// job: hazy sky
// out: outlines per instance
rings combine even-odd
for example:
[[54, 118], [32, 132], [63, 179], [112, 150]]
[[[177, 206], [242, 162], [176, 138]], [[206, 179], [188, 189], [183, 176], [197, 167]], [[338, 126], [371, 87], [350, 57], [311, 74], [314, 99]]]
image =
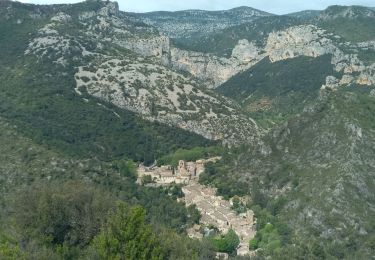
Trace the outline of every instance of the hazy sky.
[[[160, 10], [176, 10], [193, 9], [216, 10], [222, 10], [240, 6], [248, 6], [273, 13], [278, 14], [283, 14], [302, 10], [313, 9], [319, 10], [324, 9], [328, 6], [336, 4], [343, 5], [356, 5], [375, 6], [375, 0], [118, 0], [121, 10], [125, 11], [140, 12], [144, 12]], [[79, 2], [83, 0], [18, 0], [27, 3], [45, 4], [62, 3], [70, 3]]]

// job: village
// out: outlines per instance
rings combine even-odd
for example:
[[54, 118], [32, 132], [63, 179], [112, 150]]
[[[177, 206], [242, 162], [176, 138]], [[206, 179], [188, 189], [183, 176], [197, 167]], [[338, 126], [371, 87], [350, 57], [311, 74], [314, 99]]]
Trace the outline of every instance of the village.
[[137, 183], [141, 184], [146, 176], [152, 180], [152, 186], [167, 186], [173, 184], [179, 184], [183, 185], [182, 190], [184, 196], [183, 200], [187, 206], [194, 205], [200, 211], [201, 215], [200, 223], [187, 230], [189, 237], [199, 239], [203, 238], [202, 228], [212, 226], [216, 227], [222, 234], [227, 233], [230, 229], [234, 230], [240, 239], [240, 243], [237, 249], [237, 255], [248, 255], [251, 253], [249, 249], [249, 241], [255, 237], [256, 231], [255, 227], [256, 221], [254, 217], [254, 213], [250, 210], [241, 214], [237, 214], [232, 208], [233, 204], [232, 200], [228, 201], [216, 195], [216, 189], [199, 184], [199, 177], [205, 170], [204, 164], [210, 162], [215, 162], [221, 159], [219, 156], [214, 158], [198, 160], [194, 162], [187, 162], [180, 160], [176, 169], [171, 166], [156, 166], [146, 167], [141, 164], [138, 168], [138, 176]]

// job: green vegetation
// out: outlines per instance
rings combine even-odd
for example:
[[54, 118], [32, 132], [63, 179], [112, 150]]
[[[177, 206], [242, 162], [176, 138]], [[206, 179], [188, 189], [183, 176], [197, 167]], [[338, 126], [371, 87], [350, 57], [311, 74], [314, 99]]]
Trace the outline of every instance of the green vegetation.
[[[1, 258], [5, 255], [22, 255], [36, 259], [81, 259], [92, 251], [91, 245], [94, 237], [98, 234], [108, 215], [115, 207], [114, 202], [118, 200], [123, 201], [131, 207], [142, 205], [146, 210], [146, 223], [152, 225], [159, 237], [163, 234], [163, 239], [171, 244], [163, 244], [171, 258], [190, 259], [185, 256], [211, 255], [210, 247], [190, 240], [183, 235], [185, 228], [197, 222], [199, 215], [194, 207], [185, 208], [184, 204], [176, 202], [176, 198], [181, 196], [181, 190], [178, 186], [167, 189], [148, 188], [136, 185], [132, 172], [133, 164], [125, 160], [111, 163], [103, 162], [93, 159], [76, 159], [65, 155], [57, 150], [38, 145], [18, 133], [18, 129], [0, 118], [0, 193], [0, 203], [2, 207], [0, 211], [0, 238]], [[177, 241], [176, 245], [171, 241]]]
[[257, 232], [256, 237], [249, 242], [249, 246], [251, 250], [255, 250], [259, 248], [263, 249], [266, 255], [274, 255], [280, 252], [283, 247], [289, 242], [290, 236], [290, 230], [285, 223], [279, 221], [277, 217], [278, 212], [274, 212], [272, 215], [268, 209], [263, 209], [257, 205], [252, 207], [253, 211], [254, 210], [257, 221]]
[[331, 6], [321, 13], [322, 19], [317, 20], [317, 25], [335, 34], [343, 37], [345, 41], [357, 42], [370, 41], [375, 40], [375, 29], [373, 25], [375, 21], [375, 14], [374, 10], [366, 7], [360, 6]]
[[240, 242], [239, 238], [235, 232], [231, 229], [232, 230], [229, 230], [227, 234], [220, 236], [222, 237], [216, 238], [211, 238], [211, 242], [213, 245], [216, 251], [221, 252], [227, 253], [229, 254], [233, 254], [236, 250]]
[[[206, 168], [204, 174], [201, 175], [199, 181], [202, 184], [207, 185], [212, 184], [218, 189], [218, 193], [224, 197], [225, 199], [229, 199], [234, 196], [241, 196], [246, 195], [249, 188], [248, 184], [244, 182], [238, 181], [235, 176], [229, 175], [228, 174], [232, 165], [230, 161], [231, 156], [225, 155], [223, 159], [215, 163], [210, 162], [205, 164]], [[227, 179], [229, 181], [224, 181]]]
[[375, 63], [375, 50], [367, 50], [365, 51], [360, 51], [358, 54], [358, 58], [365, 63], [365, 65], [369, 66]]
[[154, 181], [150, 175], [146, 175], [142, 177], [141, 182], [142, 185], [145, 185], [153, 183]]
[[[252, 199], [252, 207], [257, 220], [257, 236], [248, 244], [252, 249], [259, 248], [258, 257], [281, 259], [367, 259], [375, 253], [372, 246], [374, 225], [374, 214], [367, 211], [364, 201], [370, 204], [375, 202], [370, 194], [375, 187], [374, 179], [371, 177], [374, 148], [374, 139], [373, 132], [374, 124], [375, 98], [370, 94], [371, 88], [353, 86], [338, 91], [321, 93], [320, 97], [310, 109], [297, 116], [290, 118], [285, 124], [274, 129], [263, 139], [265, 144], [260, 147], [245, 147], [225, 153], [222, 161], [228, 163], [218, 163], [210, 165], [201, 177], [201, 181], [215, 185], [220, 195], [229, 198], [236, 194], [250, 195]], [[350, 223], [353, 219], [366, 231], [366, 235]], [[362, 154], [360, 159], [353, 154]], [[365, 183], [361, 191], [357, 188]]]
[[[140, 161], [150, 164], [157, 158], [175, 151], [179, 148], [187, 148], [210, 145], [214, 143], [202, 137], [192, 133], [160, 124], [148, 122], [131, 112], [119, 109], [108, 103], [89, 97], [90, 101], [85, 103], [74, 91], [75, 83], [73, 76], [75, 72], [74, 66], [80, 65], [73, 53], [68, 59], [71, 66], [65, 67], [54, 64], [45, 56], [42, 61], [38, 61], [34, 58], [22, 56], [27, 46], [29, 39], [46, 23], [47, 19], [27, 19], [21, 25], [16, 24], [17, 17], [25, 17], [23, 11], [16, 9], [19, 13], [15, 14], [13, 19], [1, 21], [0, 32], [1, 36], [0, 43], [3, 50], [0, 54], [0, 65], [3, 69], [0, 73], [0, 79], [2, 83], [0, 98], [0, 115], [9, 119], [12, 123], [16, 124], [23, 133], [39, 143], [54, 147], [72, 156], [99, 157], [104, 160], [112, 160], [126, 157], [135, 161]], [[113, 113], [119, 114], [120, 119]]]
[[237, 214], [246, 213], [248, 205], [247, 205], [241, 201], [239, 197], [238, 196], [234, 196], [232, 199], [233, 206], [231, 207]]
[[157, 238], [153, 232], [151, 226], [145, 224], [145, 211], [140, 207], [128, 208], [123, 204], [119, 204], [116, 211], [111, 215], [109, 217], [107, 222], [103, 227], [101, 231], [94, 240], [94, 249], [97, 250], [100, 259], [141, 259], [143, 260], [150, 259], [154, 260], [159, 259], [164, 259], [163, 251]]
[[[176, 231], [164, 226], [158, 218], [165, 214], [174, 214], [170, 204], [169, 209], [164, 205], [166, 212], [160, 212], [154, 220], [152, 215], [146, 213], [143, 207], [137, 206], [131, 206], [122, 202], [116, 207], [114, 202], [118, 197], [108, 190], [91, 187], [82, 181], [52, 182], [54, 183], [39, 181], [26, 190], [21, 188], [16, 194], [7, 195], [7, 200], [14, 197], [12, 205], [6, 204], [6, 211], [11, 211], [0, 224], [1, 228], [7, 233], [13, 236], [12, 240], [1, 237], [0, 242], [0, 258], [8, 256], [12, 259], [21, 259], [25, 256], [35, 259], [98, 259], [114, 259], [126, 257], [128, 259], [152, 259], [156, 257], [164, 259], [175, 259], [176, 255], [183, 259], [196, 259], [202, 254], [208, 256], [212, 255], [210, 247], [188, 239], [182, 235], [178, 235]], [[197, 220], [197, 212], [195, 208], [191, 207], [187, 210], [195, 223]], [[156, 198], [154, 193], [153, 203], [158, 204]], [[17, 245], [22, 242], [22, 251]], [[174, 199], [167, 203], [175, 204]], [[164, 193], [159, 190], [159, 196]], [[152, 226], [148, 224], [151, 218]], [[6, 213], [0, 210], [0, 214]], [[171, 219], [168, 221], [177, 222]], [[171, 241], [176, 241], [175, 245]]]
[[325, 21], [318, 23], [319, 26], [335, 34], [342, 36], [345, 40], [353, 42], [357, 42], [370, 41], [375, 40], [375, 27], [374, 29], [375, 17], [358, 17], [353, 19], [343, 18], [338, 18], [330, 20]]
[[173, 154], [167, 155], [162, 157], [157, 161], [158, 165], [171, 165], [176, 167], [177, 166], [179, 161], [181, 160], [190, 161], [195, 161], [199, 159], [202, 159], [220, 155], [223, 151], [225, 149], [221, 146], [213, 146], [211, 147], [195, 147], [191, 149], [187, 150], [188, 149], [179, 149], [175, 152]]
[[202, 37], [192, 37], [188, 39], [178, 40], [174, 40], [175, 45], [180, 48], [199, 52], [210, 53], [220, 56], [230, 57], [233, 49], [237, 44], [239, 40], [246, 39], [250, 41], [254, 41], [260, 45], [264, 45], [267, 37], [270, 32], [284, 29], [294, 25], [300, 24], [299, 20], [292, 17], [284, 16], [269, 16], [267, 17], [261, 17], [250, 23], [246, 23], [241, 25], [230, 27], [215, 33], [209, 34]]
[[9, 241], [9, 239], [0, 233], [0, 256], [2, 259], [9, 260], [21, 260], [26, 259], [25, 254], [22, 252], [20, 247], [13, 241]]
[[301, 57], [283, 61], [272, 63], [266, 58], [250, 69], [233, 77], [217, 89], [218, 92], [228, 97], [232, 98], [242, 105], [249, 115], [258, 121], [265, 128], [273, 127], [275, 123], [279, 123], [300, 112], [310, 102], [317, 98], [321, 87], [325, 82], [327, 76], [335, 74], [331, 61], [331, 55], [325, 55], [317, 58]]

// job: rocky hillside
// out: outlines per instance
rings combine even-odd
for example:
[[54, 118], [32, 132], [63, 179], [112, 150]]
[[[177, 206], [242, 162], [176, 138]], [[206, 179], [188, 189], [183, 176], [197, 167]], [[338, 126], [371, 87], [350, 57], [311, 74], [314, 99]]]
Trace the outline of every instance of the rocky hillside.
[[[336, 92], [322, 91], [318, 102], [312, 106], [306, 106], [303, 113], [270, 132], [264, 140], [264, 144], [256, 148], [251, 148], [237, 157], [227, 173], [234, 185], [226, 177], [225, 182], [229, 187], [243, 187], [244, 191], [251, 194], [255, 202], [277, 214], [272, 223], [278, 230], [279, 235], [287, 234], [280, 222], [287, 223], [292, 232], [284, 238], [282, 253], [275, 251], [275, 245], [269, 244], [273, 239], [258, 237], [264, 244], [264, 249], [279, 259], [297, 259], [299, 255], [311, 259], [327, 258], [340, 259], [347, 257], [361, 259], [370, 258], [373, 254], [375, 204], [373, 175], [375, 164], [373, 157], [374, 150], [373, 111], [375, 103], [373, 91], [354, 88]], [[214, 183], [222, 183], [217, 179]]]
[[318, 19], [321, 20], [333, 20], [339, 18], [345, 18], [354, 19], [358, 18], [375, 17], [375, 12], [371, 8], [360, 6], [342, 6], [334, 5], [336, 6], [331, 6], [327, 8], [327, 9], [320, 13]]
[[[29, 28], [32, 35], [28, 40], [27, 47], [22, 51], [25, 56], [55, 67], [57, 71], [74, 68], [71, 75], [66, 75], [75, 81], [74, 93], [84, 102], [89, 102], [93, 97], [124, 110], [134, 112], [150, 122], [156, 121], [166, 125], [180, 128], [200, 135], [212, 140], [220, 140], [231, 144], [243, 141], [252, 142], [259, 132], [254, 121], [241, 114], [234, 103], [214, 93], [207, 90], [199, 79], [205, 79], [203, 75], [197, 79], [174, 70], [174, 68], [181, 69], [184, 54], [170, 47], [168, 38], [160, 35], [154, 28], [150, 27], [119, 11], [117, 3], [91, 2], [58, 7], [37, 7], [17, 4], [8, 2], [8, 7], [3, 9], [5, 20], [12, 23], [23, 25], [26, 21], [19, 16], [21, 11], [27, 8], [30, 16], [40, 22], [39, 26]], [[109, 112], [117, 117], [121, 119], [121, 115], [116, 112]], [[201, 66], [193, 58], [194, 66]], [[234, 60], [234, 68], [239, 62]], [[223, 61], [217, 60], [218, 66]]]
[[[89, 17], [97, 12], [103, 12], [107, 15], [118, 11], [115, 5], [105, 6], [90, 2], [74, 5], [52, 6], [40, 6], [26, 5], [15, 2], [1, 2], [0, 29], [1, 34], [0, 45], [2, 46], [0, 54], [2, 90], [0, 95], [1, 103], [0, 111], [2, 116], [19, 126], [19, 130], [35, 141], [57, 148], [72, 155], [93, 156], [105, 159], [124, 157], [139, 161], [153, 162], [159, 155], [169, 153], [180, 147], [193, 147], [213, 143], [198, 135], [147, 119], [129, 110], [123, 109], [92, 95], [80, 95], [75, 92], [77, 85], [75, 74], [79, 72], [79, 67], [89, 63], [99, 56], [104, 60], [116, 54], [116, 57], [136, 55], [128, 50], [119, 47], [114, 48], [107, 44], [100, 43], [95, 37], [102, 39], [103, 35], [95, 34], [91, 37], [85, 35], [90, 33], [83, 24], [74, 22], [83, 17]], [[140, 27], [137, 35], [143, 35], [145, 30]], [[129, 21], [129, 28], [133, 28]], [[81, 28], [85, 29], [82, 34]]]
[[301, 112], [304, 106], [310, 102], [315, 101], [322, 86], [326, 81], [326, 77], [336, 74], [331, 63], [331, 55], [324, 55], [317, 58], [307, 57], [302, 57], [274, 62], [266, 58], [251, 68], [235, 76], [216, 89], [218, 92], [235, 100], [240, 103], [244, 110], [265, 128], [271, 128], [290, 117]]
[[313, 22], [319, 26], [343, 37], [346, 41], [356, 42], [373, 41], [375, 38], [375, 30], [373, 25], [375, 21], [375, 11], [369, 8], [360, 6], [332, 6], [321, 12], [317, 19]]
[[[237, 101], [246, 111], [250, 112], [251, 116], [262, 120], [266, 119], [271, 125], [292, 114], [299, 113], [308, 100], [313, 101], [312, 97], [316, 97], [320, 89], [330, 88], [336, 90], [341, 87], [353, 85], [375, 86], [374, 47], [373, 41], [362, 42], [358, 43], [347, 41], [341, 36], [330, 32], [315, 25], [296, 25], [288, 26], [288, 23], [277, 23], [254, 34], [253, 35], [251, 29], [247, 35], [244, 25], [231, 28], [227, 30], [234, 33], [239, 29], [240, 33], [232, 35], [252, 38], [252, 36], [264, 33], [263, 40], [259, 41], [260, 36], [256, 37], [258, 41], [240, 40], [237, 46], [232, 51], [231, 57], [235, 56], [239, 48], [242, 52], [242, 57], [247, 56], [243, 54], [257, 48], [258, 55], [253, 55], [254, 62], [240, 71], [217, 88], [218, 92]], [[224, 43], [224, 47], [228, 42], [223, 34], [219, 37], [223, 40], [213, 44], [220, 47], [220, 42]], [[258, 19], [258, 21], [269, 19], [276, 21], [275, 17]], [[280, 30], [276, 30], [278, 25], [286, 26]], [[287, 21], [291, 18], [286, 17], [278, 20]], [[287, 106], [290, 102], [297, 103], [291, 107]], [[293, 23], [298, 24], [298, 20], [289, 20]], [[246, 47], [247, 44], [255, 47]], [[284, 100], [288, 96], [288, 101]]]
[[233, 26], [253, 21], [254, 20], [259, 17], [270, 16], [271, 14], [248, 7], [239, 7], [230, 10], [218, 11], [191, 10], [172, 12], [153, 12], [140, 14], [136, 13], [131, 15], [138, 18], [144, 22], [157, 28], [166, 35], [171, 38], [182, 39], [201, 36], [223, 29]]

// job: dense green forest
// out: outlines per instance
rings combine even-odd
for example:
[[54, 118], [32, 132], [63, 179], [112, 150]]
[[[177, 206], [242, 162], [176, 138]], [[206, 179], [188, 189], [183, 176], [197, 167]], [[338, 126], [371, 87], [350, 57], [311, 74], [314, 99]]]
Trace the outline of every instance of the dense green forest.
[[[257, 235], [250, 243], [250, 248], [259, 250], [258, 257], [270, 257], [276, 259], [369, 259], [374, 253], [374, 231], [373, 211], [367, 211], [364, 201], [372, 205], [374, 199], [370, 191], [375, 187], [371, 169], [372, 155], [374, 151], [373, 140], [373, 113], [375, 106], [374, 97], [370, 95], [371, 88], [361, 88], [353, 86], [336, 92], [329, 92], [320, 96], [320, 100], [299, 115], [288, 120], [281, 126], [275, 128], [266, 135], [259, 147], [243, 146], [225, 153], [221, 161], [208, 164], [205, 172], [200, 179], [201, 183], [215, 185], [222, 196], [229, 198], [235, 195], [250, 195], [252, 200], [249, 206], [254, 212], [257, 219]], [[364, 232], [348, 223], [354, 219], [368, 231]], [[302, 213], [307, 204], [314, 213], [310, 218]], [[358, 132], [352, 132], [349, 126], [360, 130], [361, 139], [354, 139]], [[362, 194], [356, 187], [366, 182]], [[330, 230], [329, 238], [325, 237], [326, 230]], [[288, 192], [281, 192], [284, 188]]]
[[[117, 241], [136, 243], [140, 238], [145, 244], [131, 250], [133, 255], [128, 259], [138, 259], [139, 254], [146, 253], [145, 246], [163, 259], [209, 259], [213, 257], [210, 243], [204, 244], [188, 239], [184, 233], [187, 227], [199, 221], [199, 214], [193, 206], [186, 209], [185, 205], [176, 201], [176, 196], [180, 196], [174, 187], [157, 189], [140, 186], [135, 183], [136, 174], [134, 164], [124, 159], [110, 162], [105, 162], [95, 159], [79, 159], [66, 155], [58, 149], [40, 145], [18, 133], [18, 128], [1, 118], [0, 123], [1, 162], [0, 169], [2, 173], [11, 172], [12, 174], [2, 174], [0, 178], [0, 190], [2, 195], [0, 199], [0, 254], [8, 259], [110, 259], [105, 257], [101, 257], [109, 240], [113, 243]], [[124, 257], [125, 248], [118, 248], [116, 251], [106, 252]], [[129, 222], [133, 221], [139, 229], [134, 230]], [[110, 229], [113, 237], [106, 237]], [[119, 221], [119, 226], [114, 226], [113, 221]], [[141, 236], [146, 236], [151, 240], [145, 241]], [[151, 236], [157, 236], [157, 243]], [[142, 259], [150, 259], [148, 254]], [[121, 237], [122, 232], [128, 235]]]
[[320, 88], [325, 82], [327, 76], [336, 74], [333, 69], [330, 55], [325, 55], [317, 58], [301, 57], [273, 63], [266, 59], [261, 61], [250, 69], [231, 78], [217, 89], [218, 92], [239, 102], [248, 114], [266, 128], [272, 127], [276, 124], [282, 122], [291, 117], [301, 112], [306, 105], [313, 101], [318, 97]]

